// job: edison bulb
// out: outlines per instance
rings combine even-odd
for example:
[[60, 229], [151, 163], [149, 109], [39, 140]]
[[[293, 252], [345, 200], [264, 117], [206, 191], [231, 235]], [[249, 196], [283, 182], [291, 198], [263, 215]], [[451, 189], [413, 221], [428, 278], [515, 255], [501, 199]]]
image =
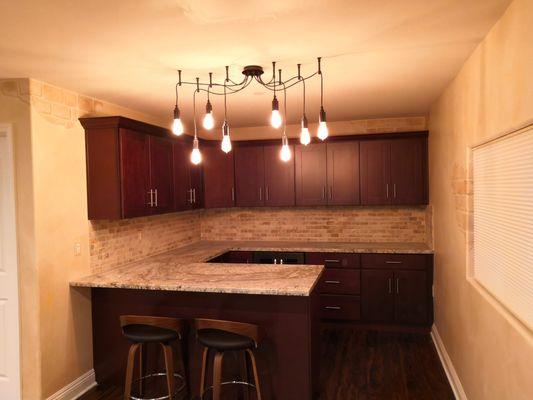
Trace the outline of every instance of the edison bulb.
[[212, 129], [214, 126], [214, 119], [212, 113], [213, 112], [207, 112], [204, 117], [203, 122], [203, 127], [208, 130]]
[[232, 146], [231, 142], [230, 137], [229, 135], [223, 135], [223, 137], [221, 145], [221, 149], [226, 153], [230, 152], [232, 150]]
[[280, 113], [279, 110], [272, 110], [271, 120], [271, 124], [274, 128], [278, 129], [281, 126], [282, 122], [282, 118]]
[[300, 143], [304, 145], [308, 145], [309, 144], [311, 140], [309, 131], [307, 127], [302, 127], [302, 129], [300, 135]]
[[184, 128], [182, 122], [180, 118], [175, 118], [172, 125], [172, 131], [174, 135], [179, 136], [183, 134], [184, 132]]
[[327, 125], [325, 121], [323, 121], [319, 122], [318, 132], [317, 135], [319, 139], [324, 140], [328, 137], [329, 133]]
[[291, 151], [288, 145], [289, 144], [283, 144], [280, 153], [280, 157], [282, 161], [287, 162], [291, 159]]
[[190, 159], [192, 163], [196, 165], [200, 164], [202, 160], [202, 156], [199, 149], [198, 148], [194, 148], [191, 153]]

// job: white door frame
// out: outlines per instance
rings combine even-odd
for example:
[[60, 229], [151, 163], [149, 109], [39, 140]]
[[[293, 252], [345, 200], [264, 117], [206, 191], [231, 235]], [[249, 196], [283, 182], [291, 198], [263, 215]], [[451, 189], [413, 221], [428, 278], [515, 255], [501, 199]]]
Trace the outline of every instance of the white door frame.
[[20, 365], [19, 306], [17, 242], [15, 193], [13, 132], [11, 124], [0, 124], [0, 399], [21, 399]]

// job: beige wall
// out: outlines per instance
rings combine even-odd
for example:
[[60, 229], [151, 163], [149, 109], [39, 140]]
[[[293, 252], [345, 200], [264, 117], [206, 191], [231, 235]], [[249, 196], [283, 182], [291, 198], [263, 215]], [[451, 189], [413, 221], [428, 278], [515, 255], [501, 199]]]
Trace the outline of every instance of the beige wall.
[[435, 324], [469, 399], [533, 399], [533, 337], [531, 332], [512, 317], [485, 292], [467, 277], [468, 241], [471, 223], [469, 206], [472, 194], [468, 157], [470, 147], [490, 138], [525, 125], [533, 120], [533, 0], [515, 0], [461, 69], [458, 75], [432, 107], [429, 116], [430, 140], [430, 196], [434, 214], [435, 277]]

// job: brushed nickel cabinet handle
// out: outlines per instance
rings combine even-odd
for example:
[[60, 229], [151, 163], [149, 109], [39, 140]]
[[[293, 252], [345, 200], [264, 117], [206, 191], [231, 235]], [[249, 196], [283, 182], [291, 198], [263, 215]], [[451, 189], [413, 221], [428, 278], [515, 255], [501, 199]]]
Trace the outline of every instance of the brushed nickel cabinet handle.
[[396, 278], [396, 294], [399, 294], [399, 278]]
[[388, 200], [389, 197], [389, 185], [387, 182], [386, 187], [386, 196]]
[[401, 264], [404, 262], [400, 261], [395, 261], [387, 260], [386, 262], [385, 260], [386, 264]]
[[396, 198], [396, 184], [393, 184], [393, 197]]
[[332, 197], [332, 186], [330, 186], [329, 189], [329, 198], [331, 201]]
[[155, 194], [155, 207], [158, 207], [158, 189], [156, 189], [154, 190]]
[[325, 200], [326, 198], [326, 186], [323, 186], [322, 195], [322, 199]]
[[341, 310], [341, 307], [339, 306], [325, 306], [324, 308], [328, 310]]
[[195, 188], [191, 189], [193, 190], [193, 203], [196, 203], [196, 190]]
[[262, 187], [259, 187], [259, 199], [261, 202], [262, 198]]
[[392, 294], [392, 278], [389, 278], [388, 281], [388, 290], [389, 294]]
[[193, 193], [192, 188], [188, 190], [189, 196], [189, 203], [192, 204], [193, 204]]
[[283, 264], [283, 259], [280, 259], [280, 264]]
[[235, 200], [235, 190], [233, 186], [231, 189], [231, 194], [232, 202], [236, 201]]
[[149, 190], [150, 200], [148, 204], [151, 207], [153, 207], [153, 190], [151, 190], [153, 189]]
[[274, 264], [277, 264], [277, 259], [274, 259]]
[[268, 201], [269, 199], [269, 189], [267, 185], [265, 189], [266, 200]]
[[339, 263], [340, 261], [341, 260], [333, 259], [325, 259], [324, 262], [327, 263]]
[[326, 280], [325, 283], [328, 284], [340, 284], [341, 282], [337, 280]]

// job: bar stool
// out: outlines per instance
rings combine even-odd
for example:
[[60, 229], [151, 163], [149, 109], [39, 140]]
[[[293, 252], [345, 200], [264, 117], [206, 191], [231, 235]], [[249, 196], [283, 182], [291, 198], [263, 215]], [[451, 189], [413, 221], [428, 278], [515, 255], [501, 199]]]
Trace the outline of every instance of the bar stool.
[[[186, 326], [183, 320], [175, 318], [147, 316], [124, 315], [120, 317], [120, 322], [124, 337], [133, 342], [129, 350], [127, 362], [124, 396], [124, 400], [156, 400], [171, 399], [179, 392], [187, 387], [187, 379], [183, 376], [174, 372], [174, 363], [173, 352], [171, 342], [182, 339]], [[157, 343], [161, 345], [163, 351], [165, 364], [165, 372], [158, 372], [144, 375], [143, 354], [143, 346], [150, 343]], [[168, 395], [166, 395], [152, 399], [148, 399], [141, 397], [134, 397], [131, 393], [133, 383], [139, 382], [139, 396], [143, 396], [143, 381], [158, 376], [166, 376]], [[133, 374], [136, 352], [139, 351], [139, 379], [133, 381]], [[180, 362], [184, 376], [186, 372], [184, 357], [185, 350], [182, 345], [181, 351]], [[176, 377], [182, 382], [181, 386], [176, 389], [175, 384]]]
[[[229, 321], [206, 319], [195, 319], [194, 322], [198, 341], [205, 347], [203, 352], [200, 385], [200, 397], [202, 400], [207, 390], [213, 390], [213, 400], [220, 400], [222, 386], [230, 384], [239, 384], [254, 388], [256, 392], [258, 400], [261, 400], [260, 382], [255, 357], [253, 351], [257, 346], [260, 340], [260, 328], [256, 325], [245, 323]], [[234, 351], [243, 352], [245, 371], [245, 377], [243, 381], [235, 381], [221, 382], [222, 374], [222, 360], [226, 351]], [[205, 385], [207, 362], [208, 357], [211, 350], [215, 351], [213, 365], [213, 386], [206, 389]], [[254, 378], [254, 384], [247, 381], [247, 370], [246, 355], [249, 356], [252, 366]]]

